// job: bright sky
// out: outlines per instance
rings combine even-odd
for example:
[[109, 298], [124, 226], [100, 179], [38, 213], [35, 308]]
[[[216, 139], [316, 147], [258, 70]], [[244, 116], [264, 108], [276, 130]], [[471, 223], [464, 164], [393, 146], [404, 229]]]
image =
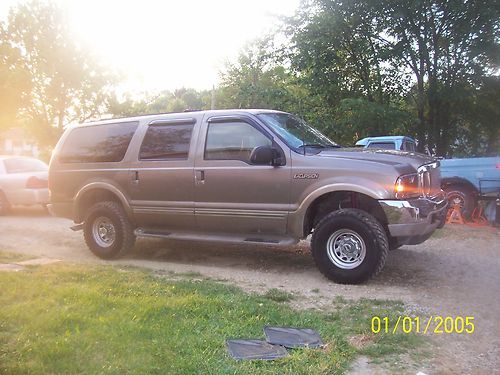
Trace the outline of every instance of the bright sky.
[[[301, 0], [209, 0], [205, 1], [183, 0], [55, 0], [67, 10], [76, 33], [91, 46], [98, 55], [111, 67], [119, 70], [126, 74], [126, 82], [122, 89], [126, 90], [153, 91], [183, 87], [192, 87], [196, 89], [208, 89], [218, 82], [218, 72], [223, 68], [226, 61], [235, 59], [239, 51], [246, 43], [269, 30], [277, 23], [276, 16], [293, 14]], [[0, 19], [4, 20], [10, 7], [22, 1], [16, 0], [1, 0], [0, 5]]]

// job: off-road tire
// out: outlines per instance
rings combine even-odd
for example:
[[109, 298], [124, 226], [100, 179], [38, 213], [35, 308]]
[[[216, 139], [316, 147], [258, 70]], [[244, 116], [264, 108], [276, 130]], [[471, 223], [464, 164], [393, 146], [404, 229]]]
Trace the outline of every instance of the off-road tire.
[[448, 208], [453, 208], [454, 204], [459, 204], [461, 208], [461, 212], [462, 216], [466, 218], [470, 218], [473, 212], [477, 205], [477, 201], [474, 192], [466, 187], [458, 185], [450, 185], [443, 190], [446, 192], [447, 198], [449, 203]]
[[10, 204], [7, 199], [5, 195], [1, 190], [0, 193], [0, 216], [5, 215], [9, 213], [11, 208]]
[[[88, 209], [85, 218], [83, 231], [85, 241], [90, 250], [97, 256], [103, 259], [115, 259], [123, 256], [133, 248], [135, 243], [135, 236], [131, 225], [122, 207], [119, 203], [111, 201], [105, 201], [97, 203]], [[93, 229], [96, 220], [100, 218], [107, 218], [114, 228], [114, 239], [109, 246], [101, 246], [95, 236]]]
[[[319, 270], [328, 278], [338, 283], [347, 284], [359, 284], [378, 274], [382, 269], [385, 263], [389, 249], [388, 238], [382, 225], [371, 215], [359, 209], [342, 209], [331, 213], [324, 217], [317, 225], [314, 230], [311, 241], [312, 253], [315, 262]], [[333, 263], [328, 254], [328, 242], [331, 237], [340, 230], [347, 230], [356, 233], [364, 242], [366, 250], [364, 258], [360, 264], [352, 269], [345, 269], [340, 267]]]

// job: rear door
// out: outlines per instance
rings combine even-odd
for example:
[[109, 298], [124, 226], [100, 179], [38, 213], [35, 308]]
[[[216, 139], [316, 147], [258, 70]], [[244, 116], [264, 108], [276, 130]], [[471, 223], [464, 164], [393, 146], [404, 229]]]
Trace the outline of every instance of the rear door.
[[194, 177], [193, 173], [194, 157], [195, 131], [197, 120], [196, 116], [187, 116], [180, 114], [174, 118], [156, 120], [148, 123], [135, 159], [132, 163], [129, 176], [131, 204], [137, 225], [141, 226], [190, 231], [194, 228]]
[[222, 232], [233, 234], [255, 234], [256, 239], [260, 234], [276, 235], [285, 234], [289, 204], [291, 171], [289, 150], [286, 156], [287, 165], [277, 167], [268, 165], [252, 165], [249, 158], [251, 151], [257, 146], [271, 146], [280, 147], [283, 152], [287, 149], [276, 143], [272, 136], [253, 117], [243, 116], [216, 116], [205, 118], [201, 126], [195, 162], [195, 208], [196, 222], [200, 231], [209, 233]]

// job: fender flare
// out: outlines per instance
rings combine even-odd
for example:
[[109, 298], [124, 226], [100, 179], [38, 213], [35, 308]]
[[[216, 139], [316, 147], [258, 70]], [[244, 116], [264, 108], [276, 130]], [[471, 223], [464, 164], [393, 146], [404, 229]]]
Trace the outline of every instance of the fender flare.
[[454, 176], [455, 177], [443, 178], [441, 181], [441, 187], [444, 191], [448, 186], [457, 185], [465, 186], [468, 189], [472, 191], [474, 193], [479, 193], [478, 189], [468, 180], [460, 177]]
[[115, 195], [119, 200], [128, 216], [130, 217], [132, 214], [132, 209], [129, 202], [126, 197], [122, 192], [122, 191], [112, 184], [104, 182], [91, 182], [81, 188], [76, 195], [74, 199], [75, 205], [75, 216], [78, 221], [84, 220], [81, 217], [81, 213], [79, 208], [81, 201], [86, 194], [87, 193], [93, 190], [99, 189], [101, 190], [103, 189], [108, 191]]
[[301, 201], [297, 209], [291, 214], [289, 222], [289, 230], [293, 235], [295, 237], [300, 238], [304, 238], [304, 225], [308, 211], [312, 204], [319, 198], [327, 194], [343, 191], [348, 191], [363, 194], [375, 200], [383, 199], [382, 190], [377, 193], [374, 190], [367, 187], [352, 183], [339, 183], [341, 182], [325, 185], [312, 191]]

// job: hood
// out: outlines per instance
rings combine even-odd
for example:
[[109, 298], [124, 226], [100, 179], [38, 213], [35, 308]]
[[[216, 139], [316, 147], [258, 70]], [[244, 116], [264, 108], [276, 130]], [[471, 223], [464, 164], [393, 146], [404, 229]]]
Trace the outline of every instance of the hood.
[[368, 162], [372, 162], [389, 165], [401, 170], [407, 170], [409, 166], [413, 167], [415, 170], [422, 165], [434, 162], [436, 159], [424, 154], [413, 152], [409, 152], [394, 150], [377, 149], [357, 148], [341, 148], [337, 149], [329, 149], [322, 151], [316, 155], [317, 157], [345, 159], [358, 160]]

